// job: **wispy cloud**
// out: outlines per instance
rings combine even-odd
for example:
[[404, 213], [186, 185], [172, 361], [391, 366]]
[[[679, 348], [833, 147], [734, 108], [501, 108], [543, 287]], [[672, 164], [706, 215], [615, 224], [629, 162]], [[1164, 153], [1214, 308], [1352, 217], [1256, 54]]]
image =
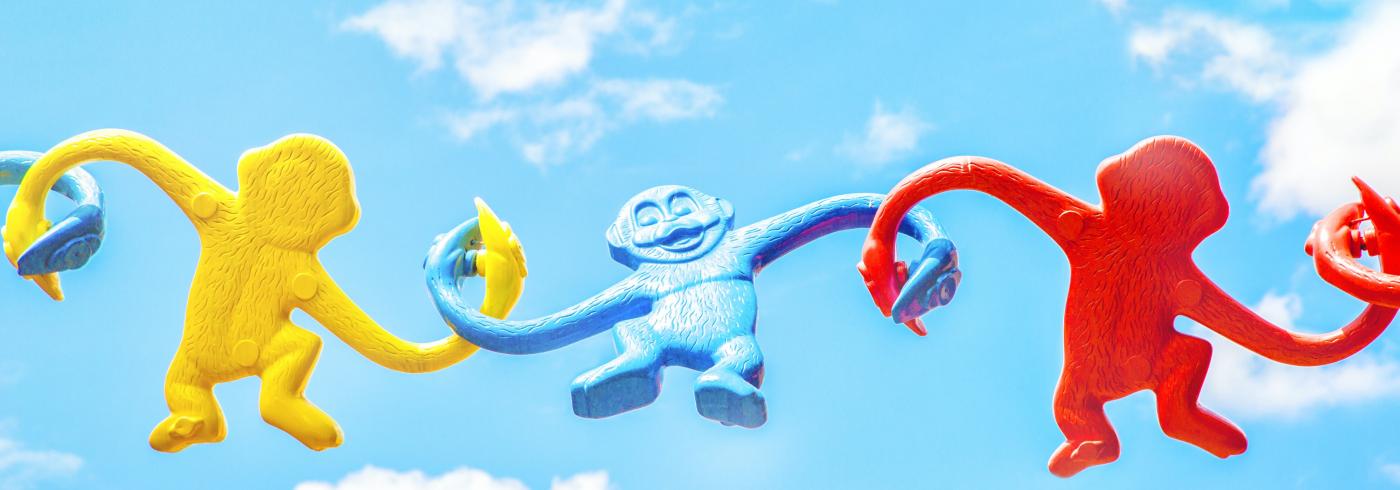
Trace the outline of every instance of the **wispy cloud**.
[[[336, 483], [315, 481], [299, 483], [294, 490], [529, 490], [525, 484], [516, 479], [495, 477], [485, 471], [469, 468], [459, 468], [435, 477], [429, 476], [420, 470], [398, 471], [376, 467], [371, 465], [349, 474]], [[612, 488], [608, 474], [603, 471], [594, 471], [563, 478], [554, 477], [550, 490], [608, 490]]]
[[1133, 29], [1129, 38], [1129, 50], [1136, 59], [1142, 60], [1159, 70], [1167, 68], [1175, 62], [1201, 66], [1198, 77], [1205, 82], [1222, 84], [1257, 101], [1269, 100], [1279, 95], [1286, 87], [1293, 60], [1279, 49], [1273, 36], [1266, 30], [1258, 26], [1228, 19], [1202, 12], [1176, 10], [1165, 14], [1156, 26], [1139, 26]]
[[1253, 190], [1262, 211], [1277, 219], [1289, 219], [1301, 213], [1323, 215], [1342, 202], [1357, 200], [1347, 176], [1359, 175], [1381, 188], [1400, 193], [1400, 90], [1400, 60], [1394, 48], [1400, 45], [1400, 1], [1372, 1], [1356, 7], [1350, 19], [1334, 27], [1338, 35], [1332, 45], [1313, 54], [1295, 52], [1281, 46], [1280, 37], [1263, 26], [1194, 11], [1167, 12], [1156, 25], [1135, 27], [1127, 43], [1133, 56], [1164, 72], [1191, 73], [1177, 78], [1187, 83], [1214, 84], [1240, 93], [1252, 101], [1277, 107], [1278, 113], [1269, 124], [1267, 139], [1260, 155], [1263, 171], [1253, 180]]
[[1114, 15], [1121, 15], [1128, 6], [1127, 0], [1098, 0], [1099, 3], [1105, 7], [1108, 11]]
[[0, 436], [0, 490], [24, 490], [37, 487], [43, 482], [70, 477], [78, 472], [83, 464], [83, 459], [73, 454], [57, 451], [28, 449], [20, 441]]
[[[1283, 365], [1269, 361], [1198, 325], [1193, 330], [1214, 344], [1212, 364], [1206, 379], [1202, 397], [1206, 405], [1221, 409], [1224, 413], [1261, 418], [1289, 420], [1307, 416], [1319, 409], [1332, 406], [1351, 405], [1400, 395], [1400, 366], [1394, 362], [1362, 354], [1335, 365], [1323, 367], [1302, 367]], [[1282, 327], [1294, 330], [1296, 320], [1302, 315], [1303, 305], [1298, 295], [1267, 293], [1254, 308], [1259, 315]]]
[[1382, 462], [1377, 465], [1377, 469], [1391, 484], [1400, 485], [1400, 463], [1388, 462]]
[[905, 156], [917, 149], [922, 136], [934, 127], [920, 118], [911, 107], [905, 106], [895, 111], [887, 110], [881, 101], [876, 101], [871, 115], [867, 121], [863, 132], [859, 134], [848, 134], [844, 140], [836, 149], [838, 153], [845, 155], [864, 165], [875, 167], [888, 163], [897, 158]]
[[415, 62], [420, 72], [436, 71], [449, 62], [477, 96], [472, 108], [454, 112], [443, 120], [453, 134], [464, 141], [499, 133], [516, 145], [524, 159], [539, 166], [561, 162], [571, 154], [588, 150], [605, 134], [639, 122], [663, 122], [710, 117], [724, 101], [717, 88], [685, 79], [665, 78], [625, 79], [590, 75], [590, 67], [604, 42], [612, 42], [618, 52], [645, 54], [676, 44], [677, 21], [658, 12], [629, 6], [624, 0], [607, 0], [600, 4], [560, 3], [532, 3], [524, 8], [511, 0], [390, 0], [342, 23], [345, 29], [378, 35], [396, 55]]
[[521, 150], [523, 158], [533, 164], [545, 165], [562, 161], [567, 155], [587, 150], [607, 132], [632, 124], [645, 121], [660, 122], [712, 116], [723, 102], [723, 97], [712, 87], [683, 80], [601, 80], [593, 83], [585, 92], [562, 100], [524, 104], [505, 104], [486, 106], [467, 112], [447, 116], [447, 123], [453, 134], [463, 140], [470, 140], [497, 128], [503, 128]]
[[1396, 46], [1400, 46], [1400, 2], [1389, 2], [1362, 8], [1344, 28], [1339, 42], [1329, 51], [1305, 61], [1291, 81], [1290, 91], [1279, 102], [1282, 111], [1270, 124], [1267, 141], [1261, 155], [1264, 171], [1252, 182], [1263, 209], [1283, 220], [1304, 212], [1320, 216], [1341, 203], [1358, 199], [1347, 177], [1357, 174], [1387, 193], [1400, 193], [1400, 60]]
[[552, 479], [551, 490], [609, 490], [613, 488], [608, 473], [604, 471], [594, 471], [592, 472], [582, 473], [566, 478], [562, 478], [556, 477]]

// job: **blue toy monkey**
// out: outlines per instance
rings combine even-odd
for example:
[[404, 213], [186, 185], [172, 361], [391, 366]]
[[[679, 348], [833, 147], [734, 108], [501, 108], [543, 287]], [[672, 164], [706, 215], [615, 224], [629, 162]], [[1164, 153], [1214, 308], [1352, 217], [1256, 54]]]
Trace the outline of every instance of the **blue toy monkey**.
[[[766, 403], [758, 389], [763, 379], [763, 358], [754, 336], [757, 308], [753, 277], [772, 261], [820, 237], [841, 230], [869, 227], [884, 196], [873, 194], [850, 194], [825, 199], [736, 230], [731, 204], [688, 187], [671, 185], [651, 188], [630, 199], [606, 233], [613, 258], [636, 272], [580, 304], [543, 318], [521, 321], [496, 320], [469, 308], [458, 287], [459, 279], [486, 271], [475, 271], [472, 220], [437, 238], [426, 261], [429, 288], [441, 314], [458, 335], [488, 350], [513, 354], [530, 354], [556, 349], [614, 327], [619, 354], [614, 360], [577, 377], [572, 386], [573, 409], [581, 417], [600, 418], [643, 407], [658, 398], [663, 367], [676, 365], [702, 371], [694, 387], [699, 414], [727, 425], [755, 428], [766, 422]], [[914, 268], [926, 276], [936, 276], [937, 292], [913, 307], [925, 312], [950, 301], [960, 278], [955, 249], [928, 212], [918, 209], [906, 216], [899, 230], [924, 244], [924, 257]]]

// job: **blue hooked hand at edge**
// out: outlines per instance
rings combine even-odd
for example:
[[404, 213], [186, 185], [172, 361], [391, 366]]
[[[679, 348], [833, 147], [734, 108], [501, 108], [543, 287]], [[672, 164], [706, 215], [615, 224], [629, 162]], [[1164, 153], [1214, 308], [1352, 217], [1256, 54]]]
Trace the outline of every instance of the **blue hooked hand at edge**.
[[901, 289], [892, 308], [892, 318], [899, 323], [912, 322], [934, 308], [948, 304], [953, 298], [961, 278], [961, 272], [958, 268], [957, 252], [951, 241], [946, 239], [937, 239], [928, 242], [921, 257], [909, 271], [907, 280]]
[[[436, 239], [425, 261], [429, 289], [443, 318], [459, 336], [487, 350], [513, 354], [530, 354], [556, 349], [612, 328], [620, 354], [615, 359], [576, 378], [571, 388], [575, 414], [595, 419], [647, 406], [659, 395], [662, 368], [675, 365], [702, 371], [695, 384], [696, 407], [701, 415], [728, 425], [756, 427], [766, 422], [766, 402], [758, 389], [763, 378], [763, 359], [754, 336], [757, 316], [757, 298], [752, 279], [766, 264], [828, 233], [870, 226], [884, 196], [873, 194], [850, 194], [825, 199], [736, 230], [730, 203], [684, 186], [659, 186], [635, 195], [622, 209], [607, 234], [613, 258], [636, 272], [589, 299], [559, 312], [533, 320], [497, 320], [472, 309], [459, 291], [459, 281], [478, 272], [473, 270], [475, 220], [468, 221]], [[925, 253], [913, 276], [922, 284], [927, 275], [941, 288], [938, 296], [926, 296], [905, 306], [905, 314], [917, 316], [949, 301], [960, 278], [955, 250], [928, 212], [918, 207], [904, 218], [899, 231], [925, 244]]]
[[[75, 202], [77, 207], [47, 231], [27, 250], [18, 259], [17, 268], [20, 275], [37, 275], [76, 269], [84, 266], [97, 251], [103, 238], [105, 216], [103, 195], [94, 178], [88, 173], [80, 169], [73, 169], [62, 176], [52, 189]], [[41, 157], [41, 153], [24, 151], [0, 151], [0, 185], [18, 185], [34, 162]]]

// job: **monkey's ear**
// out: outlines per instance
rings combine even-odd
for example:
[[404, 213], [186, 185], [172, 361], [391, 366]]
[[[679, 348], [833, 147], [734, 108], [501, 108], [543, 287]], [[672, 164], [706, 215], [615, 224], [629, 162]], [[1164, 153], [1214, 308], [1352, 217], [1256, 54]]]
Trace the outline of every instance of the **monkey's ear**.
[[718, 197], [713, 197], [721, 219], [729, 225], [729, 227], [732, 227], [734, 218], [734, 210], [732, 204], [726, 200]]
[[624, 231], [621, 229], [622, 225], [620, 218], [612, 224], [606, 231], [606, 238], [611, 248], [622, 248], [629, 245], [629, 241], [626, 239]]
[[633, 269], [638, 268], [639, 262], [632, 249], [630, 224], [625, 217], [620, 217], [607, 229], [606, 236], [609, 245], [610, 255], [615, 261]]

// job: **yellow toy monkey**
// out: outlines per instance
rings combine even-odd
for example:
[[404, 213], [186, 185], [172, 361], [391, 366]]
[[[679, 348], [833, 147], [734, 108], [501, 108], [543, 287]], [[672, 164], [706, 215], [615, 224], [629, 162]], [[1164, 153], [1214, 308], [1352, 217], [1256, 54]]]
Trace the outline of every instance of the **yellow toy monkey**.
[[[426, 372], [445, 368], [473, 354], [477, 347], [454, 335], [432, 343], [407, 342], [386, 331], [351, 301], [319, 263], [316, 252], [332, 239], [352, 229], [360, 216], [349, 159], [333, 143], [314, 135], [291, 135], [245, 153], [238, 162], [239, 191], [227, 189], [159, 143], [143, 135], [123, 130], [99, 130], [76, 136], [56, 146], [35, 163], [23, 181], [9, 209], [3, 236], [6, 253], [12, 263], [50, 226], [43, 218], [47, 191], [64, 171], [91, 161], [116, 161], [132, 166], [152, 180], [183, 210], [200, 235], [201, 251], [186, 309], [183, 338], [168, 373], [164, 391], [171, 414], [153, 429], [149, 444], [158, 451], [176, 452], [191, 444], [220, 441], [227, 435], [223, 416], [211, 390], [217, 384], [255, 375], [261, 378], [260, 411], [266, 422], [285, 431], [314, 451], [341, 445], [344, 436], [336, 423], [302, 394], [322, 348], [320, 337], [291, 323], [291, 310], [300, 308], [365, 357], [385, 367], [403, 372]], [[512, 277], [489, 277], [483, 312], [502, 319], [519, 297], [525, 270], [518, 240], [481, 205], [481, 226], [498, 227], [483, 233], [486, 249], [476, 259], [502, 265], [489, 269]], [[53, 297], [61, 297], [56, 275], [30, 276]]]

